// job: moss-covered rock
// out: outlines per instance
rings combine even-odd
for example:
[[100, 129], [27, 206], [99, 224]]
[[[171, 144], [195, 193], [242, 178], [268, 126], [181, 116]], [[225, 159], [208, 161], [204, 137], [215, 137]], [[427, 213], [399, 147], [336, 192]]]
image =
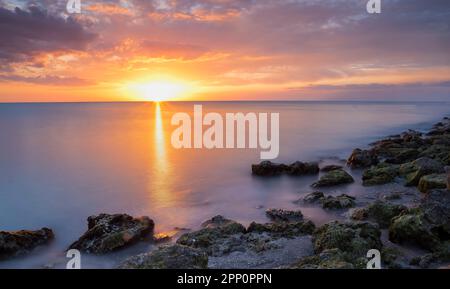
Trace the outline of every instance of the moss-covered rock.
[[96, 216], [90, 216], [88, 219], [88, 229], [77, 241], [70, 245], [70, 249], [77, 249], [87, 253], [102, 254], [117, 250], [134, 243], [145, 238], [153, 238], [154, 221], [147, 217], [134, 218], [125, 214], [101, 214]]
[[354, 150], [353, 150], [350, 156], [347, 161], [347, 164], [352, 168], [364, 168], [369, 167], [378, 163], [378, 158], [376, 154], [373, 150], [366, 150], [356, 149]]
[[440, 241], [437, 235], [431, 230], [432, 228], [426, 220], [423, 214], [420, 210], [416, 210], [415, 212], [411, 212], [394, 218], [389, 228], [389, 238], [392, 242], [399, 243], [415, 243], [422, 247], [426, 249], [433, 250], [439, 245]]
[[438, 174], [444, 173], [444, 166], [439, 162], [430, 158], [422, 157], [412, 162], [401, 165], [399, 171], [400, 175], [405, 177], [407, 186], [417, 186], [421, 178], [426, 175], [433, 174], [437, 173]]
[[223, 241], [223, 239], [228, 237], [232, 235], [245, 233], [246, 229], [243, 225], [231, 220], [226, 219], [221, 216], [217, 216], [206, 222], [202, 225], [203, 228], [197, 231], [185, 233], [177, 240], [178, 244], [184, 245], [196, 248], [202, 248], [207, 249], [208, 253], [212, 254], [217, 248], [213, 247]]
[[325, 197], [324, 193], [319, 191], [315, 191], [315, 192], [310, 193], [306, 195], [303, 199], [303, 202], [306, 203], [310, 204], [314, 203], [319, 202]]
[[367, 220], [374, 221], [379, 224], [380, 228], [387, 228], [391, 224], [391, 220], [395, 217], [400, 215], [408, 210], [406, 206], [394, 204], [389, 203], [384, 201], [379, 200], [370, 204], [364, 208], [359, 209], [355, 210], [352, 214], [352, 218], [356, 220]]
[[149, 253], [146, 253], [131, 257], [119, 266], [119, 269], [206, 269], [208, 264], [208, 255], [201, 250], [177, 244], [173, 245], [163, 246]]
[[316, 187], [325, 187], [338, 185], [342, 184], [346, 184], [353, 183], [354, 181], [353, 177], [345, 171], [340, 169], [336, 170], [333, 170], [329, 172], [324, 175], [316, 182], [311, 186]]
[[328, 196], [321, 199], [322, 207], [325, 209], [341, 209], [350, 208], [355, 206], [355, 198], [351, 196], [345, 194], [341, 194], [341, 195], [335, 197], [333, 196]]
[[284, 222], [299, 221], [303, 220], [303, 215], [300, 210], [293, 211], [289, 210], [277, 209], [269, 209], [266, 211], [266, 215], [273, 221], [280, 222]]
[[393, 182], [399, 174], [399, 166], [386, 163], [381, 163], [375, 166], [374, 166], [369, 169], [365, 170], [362, 177], [364, 187], [365, 186], [369, 186], [380, 185], [388, 183]]
[[[353, 260], [348, 258], [347, 254], [336, 248], [332, 249], [327, 249], [320, 253], [316, 255], [310, 256], [305, 257], [290, 266], [289, 268], [294, 269], [346, 269], [365, 268], [361, 264], [365, 261], [356, 262]], [[354, 264], [354, 263], [359, 264], [359, 266]]]
[[347, 254], [349, 258], [354, 260], [360, 258], [364, 258], [370, 249], [382, 249], [382, 243], [380, 239], [381, 233], [377, 225], [366, 222], [352, 222], [342, 223], [335, 221], [317, 228], [313, 235], [313, 243], [315, 252], [318, 253], [323, 252], [324, 250], [336, 248]]
[[53, 231], [47, 228], [43, 228], [35, 231], [26, 230], [16, 231], [0, 231], [0, 260], [19, 255], [25, 254], [29, 252], [38, 246], [48, 244], [54, 237]]
[[291, 222], [287, 223], [285, 222], [279, 223], [267, 223], [263, 224], [252, 222], [247, 229], [247, 233], [267, 233], [273, 235], [277, 237], [293, 237], [303, 235], [308, 235], [313, 233], [315, 226], [310, 220], [306, 221]]
[[445, 189], [447, 186], [447, 175], [445, 174], [430, 174], [432, 175], [427, 175], [422, 177], [419, 182], [418, 186], [419, 192], [420, 190], [423, 194], [430, 190], [435, 189]]

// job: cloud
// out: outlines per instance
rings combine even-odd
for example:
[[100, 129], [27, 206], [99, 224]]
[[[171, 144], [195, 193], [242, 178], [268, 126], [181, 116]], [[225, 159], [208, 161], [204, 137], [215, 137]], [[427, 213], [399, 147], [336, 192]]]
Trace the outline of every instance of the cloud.
[[85, 79], [74, 77], [65, 77], [46, 75], [48, 76], [26, 77], [19, 75], [0, 75], [0, 82], [11, 82], [9, 81], [18, 82], [22, 82], [36, 84], [51, 86], [81, 86], [92, 85], [95, 83]]
[[31, 58], [35, 55], [41, 53], [46, 53], [54, 51], [75, 50], [82, 50], [86, 49], [87, 45], [96, 38], [96, 34], [83, 28], [76, 20], [70, 17], [66, 19], [52, 15], [34, 6], [30, 6], [27, 11], [16, 7], [13, 11], [0, 7], [0, 61], [9, 62], [23, 61]]

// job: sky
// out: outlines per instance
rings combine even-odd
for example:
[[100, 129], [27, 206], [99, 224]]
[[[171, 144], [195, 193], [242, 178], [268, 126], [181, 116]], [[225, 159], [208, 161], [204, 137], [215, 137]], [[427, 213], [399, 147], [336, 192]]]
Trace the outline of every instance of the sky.
[[69, 14], [66, 10], [67, 0], [0, 0], [0, 102], [129, 101], [158, 100], [343, 100], [450, 101], [450, 0], [381, 0], [382, 10], [380, 14], [369, 14], [366, 10], [366, 0], [101, 0], [81, 0], [81, 14]]

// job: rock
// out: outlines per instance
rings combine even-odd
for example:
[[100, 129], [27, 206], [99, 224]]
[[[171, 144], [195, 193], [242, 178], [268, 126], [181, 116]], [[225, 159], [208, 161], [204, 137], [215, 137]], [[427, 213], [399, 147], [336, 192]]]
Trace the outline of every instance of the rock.
[[269, 223], [261, 224], [254, 222], [251, 223], [247, 229], [247, 233], [268, 233], [272, 235], [276, 235], [278, 237], [293, 237], [301, 235], [312, 234], [315, 228], [314, 222], [304, 220], [306, 221], [291, 222], [287, 222]]
[[384, 196], [383, 198], [386, 200], [398, 200], [402, 198], [402, 193], [400, 192], [391, 192], [391, 193]]
[[197, 231], [189, 232], [182, 235], [177, 241], [178, 244], [189, 246], [191, 247], [204, 249], [209, 255], [218, 256], [228, 253], [236, 246], [240, 246], [239, 235], [234, 239], [230, 238], [233, 235], [238, 235], [245, 233], [246, 229], [243, 225], [231, 220], [226, 219], [221, 216], [217, 216], [202, 224], [203, 228]]
[[328, 196], [324, 198], [321, 200], [322, 204], [322, 207], [326, 209], [341, 209], [354, 207], [355, 203], [355, 198], [351, 196], [344, 194], [343, 194], [336, 197], [332, 196]]
[[147, 217], [134, 218], [125, 214], [102, 214], [95, 216], [90, 216], [88, 219], [88, 230], [75, 242], [68, 248], [73, 249], [77, 249], [86, 253], [103, 254], [114, 251], [137, 242], [145, 238], [150, 238], [153, 236], [154, 224], [153, 220]]
[[445, 165], [450, 165], [450, 145], [447, 144], [445, 145], [436, 144], [429, 147], [420, 153], [419, 157], [425, 157], [433, 159]]
[[329, 172], [324, 175], [316, 182], [311, 186], [316, 187], [322, 187], [333, 186], [343, 184], [353, 183], [354, 181], [353, 177], [343, 170], [334, 170]]
[[333, 170], [342, 169], [343, 167], [339, 165], [328, 165], [324, 167], [319, 170], [323, 172], [328, 172]]
[[403, 242], [415, 243], [426, 249], [430, 249], [431, 250], [439, 244], [439, 238], [431, 231], [429, 226], [424, 222], [423, 215], [419, 214], [405, 214], [394, 218], [389, 228], [389, 240], [395, 243], [405, 243]]
[[382, 249], [382, 243], [380, 239], [381, 233], [377, 225], [366, 222], [353, 222], [341, 223], [337, 221], [334, 221], [317, 228], [313, 234], [313, 243], [316, 254], [320, 253], [328, 249], [334, 249], [336, 248], [346, 254], [348, 260], [355, 260], [365, 256], [370, 249]]
[[443, 189], [447, 188], [447, 175], [445, 174], [430, 174], [432, 175], [427, 175], [422, 177], [419, 182], [418, 186], [419, 192], [420, 190], [423, 194], [430, 190], [435, 189]]
[[52, 230], [47, 228], [43, 228], [35, 231], [26, 230], [16, 231], [0, 231], [0, 260], [19, 255], [25, 254], [32, 250], [38, 246], [42, 245], [47, 244], [54, 239], [54, 235]]
[[302, 162], [298, 161], [289, 165], [273, 163], [269, 161], [263, 161], [259, 164], [252, 164], [252, 174], [260, 176], [273, 176], [283, 174], [283, 173], [296, 176], [304, 175], [317, 174], [319, 171], [319, 167], [317, 163], [313, 162], [310, 163], [306, 162]]
[[386, 202], [378, 200], [364, 208], [355, 210], [352, 214], [351, 218], [360, 221], [367, 220], [374, 221], [379, 224], [380, 228], [387, 228], [391, 224], [391, 220], [395, 217], [400, 215], [408, 210], [406, 206], [393, 204]]
[[286, 171], [287, 166], [283, 164], [279, 164], [273, 163], [269, 161], [263, 161], [259, 164], [253, 164], [252, 167], [252, 172], [254, 175], [261, 176], [270, 176], [279, 175]]
[[313, 175], [319, 173], [319, 168], [318, 164], [314, 162], [310, 163], [306, 162], [301, 162], [297, 161], [286, 168], [286, 173], [290, 175], [298, 175], [296, 176], [303, 175]]
[[127, 259], [124, 263], [119, 266], [119, 269], [207, 269], [208, 261], [208, 255], [201, 250], [177, 244], [173, 245], [163, 246], [151, 252], [138, 255]]
[[325, 196], [323, 192], [316, 191], [306, 195], [303, 199], [303, 202], [306, 203], [315, 203], [322, 200]]
[[[303, 258], [294, 264], [293, 264], [288, 268], [295, 269], [355, 269], [355, 265], [349, 261], [345, 253], [335, 247], [334, 249], [328, 249], [316, 255]], [[361, 269], [365, 267], [359, 266]]]
[[433, 253], [429, 253], [412, 259], [410, 263], [412, 265], [417, 266], [424, 269], [429, 268], [433, 265], [431, 264], [449, 263], [450, 261], [450, 241], [445, 241], [437, 247], [435, 251]]
[[299, 221], [303, 220], [303, 215], [300, 210], [296, 211], [292, 211], [279, 209], [269, 209], [266, 211], [266, 215], [273, 221], [289, 222], [294, 221]]
[[429, 158], [424, 157], [416, 160], [412, 162], [401, 165], [399, 171], [400, 175], [405, 177], [407, 186], [417, 186], [421, 177], [430, 174], [438, 173], [439, 174], [444, 173], [444, 166], [439, 162]]
[[365, 170], [362, 177], [364, 187], [365, 186], [369, 186], [386, 184], [394, 181], [399, 174], [399, 166], [385, 163], [381, 163], [374, 166], [369, 169]]
[[395, 148], [390, 150], [389, 154], [392, 156], [386, 159], [386, 163], [397, 164], [401, 164], [415, 160], [419, 156], [420, 152], [416, 149], [408, 148], [403, 148], [395, 149]]
[[347, 161], [347, 164], [352, 168], [362, 168], [369, 167], [378, 163], [378, 158], [374, 152], [372, 151], [367, 150], [355, 149]]

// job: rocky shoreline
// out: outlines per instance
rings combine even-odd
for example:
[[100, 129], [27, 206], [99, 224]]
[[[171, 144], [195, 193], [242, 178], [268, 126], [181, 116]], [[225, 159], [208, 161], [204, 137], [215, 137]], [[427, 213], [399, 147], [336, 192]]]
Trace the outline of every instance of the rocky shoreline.
[[[312, 269], [339, 268], [343, 269], [366, 268], [368, 250], [375, 249], [381, 251], [382, 268], [450, 268], [450, 118], [445, 118], [425, 134], [412, 130], [371, 143], [368, 149], [354, 149], [346, 162], [346, 166], [336, 163], [320, 167], [319, 163], [298, 161], [288, 165], [266, 161], [251, 166], [252, 174], [264, 182], [264, 178], [273, 178], [284, 174], [294, 177], [319, 175], [318, 179], [311, 184], [311, 191], [293, 204], [313, 206], [321, 210], [345, 212], [345, 220], [334, 221], [318, 226], [305, 218], [301, 210], [289, 210], [277, 208], [266, 209], [267, 223], [252, 222], [248, 227], [222, 216], [216, 216], [204, 222], [199, 230], [184, 232], [177, 240], [154, 234], [155, 223], [148, 217], [137, 218], [124, 214], [89, 216], [87, 231], [67, 249], [77, 249], [87, 254], [100, 255], [123, 249], [139, 242], [164, 243], [155, 250], [125, 259], [117, 266], [124, 269], [167, 268], [200, 269], [205, 268], [290, 268]], [[0, 261], [27, 254], [39, 246], [47, 246], [54, 237], [53, 230], [46, 228], [35, 231], [0, 232]], [[358, 199], [347, 194], [332, 195], [321, 192], [322, 188], [341, 187], [354, 182], [359, 174], [364, 187], [376, 187], [392, 183], [401, 184], [420, 195], [416, 203], [410, 204], [403, 193], [394, 191], [361, 205]], [[419, 248], [425, 253], [412, 257], [404, 254], [403, 248]]]

